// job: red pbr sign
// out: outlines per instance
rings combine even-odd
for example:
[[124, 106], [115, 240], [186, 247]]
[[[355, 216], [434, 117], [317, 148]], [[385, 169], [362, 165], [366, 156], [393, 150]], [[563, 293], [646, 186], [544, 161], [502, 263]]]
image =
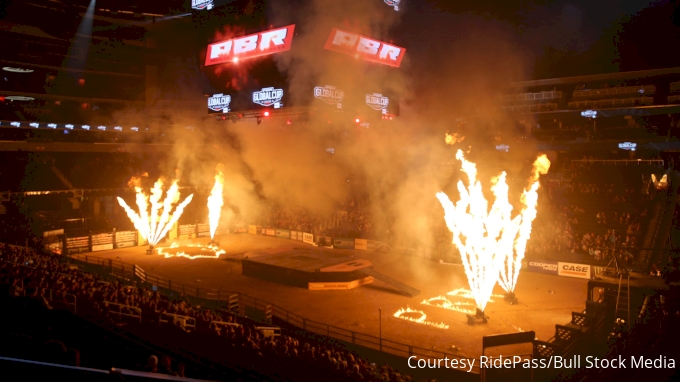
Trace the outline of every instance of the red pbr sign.
[[274, 29], [267, 31], [210, 44], [207, 49], [206, 55], [205, 66], [220, 64], [228, 62], [234, 62], [243, 59], [267, 55], [290, 50], [295, 25], [290, 25], [285, 27]]
[[325, 49], [363, 58], [368, 61], [376, 62], [390, 66], [399, 67], [405, 53], [405, 49], [363, 36], [353, 33], [344, 31], [334, 28], [325, 45]]

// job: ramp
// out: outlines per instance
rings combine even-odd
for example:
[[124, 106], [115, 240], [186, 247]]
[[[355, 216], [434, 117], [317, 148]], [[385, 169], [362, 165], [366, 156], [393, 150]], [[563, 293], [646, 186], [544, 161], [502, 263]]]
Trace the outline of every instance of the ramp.
[[367, 276], [371, 276], [376, 280], [380, 281], [396, 289], [400, 293], [409, 297], [414, 297], [418, 296], [421, 292], [414, 288], [401, 282], [376, 271], [372, 268], [364, 268], [359, 271]]

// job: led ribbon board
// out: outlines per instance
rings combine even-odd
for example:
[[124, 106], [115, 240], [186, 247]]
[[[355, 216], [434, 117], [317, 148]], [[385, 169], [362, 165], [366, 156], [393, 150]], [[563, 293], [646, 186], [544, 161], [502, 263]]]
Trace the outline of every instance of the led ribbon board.
[[324, 49], [359, 57], [365, 60], [395, 67], [399, 67], [405, 53], [405, 48], [400, 47], [388, 44], [378, 40], [334, 28], [331, 33], [324, 47]]
[[209, 66], [214, 65], [237, 61], [243, 59], [267, 55], [290, 50], [292, 43], [294, 29], [295, 25], [291, 25], [284, 27], [270, 30], [254, 34], [214, 43], [208, 45], [206, 55], [205, 66]]
[[342, 102], [344, 98], [344, 91], [337, 88], [333, 86], [327, 85], [323, 87], [318, 86], [314, 88], [314, 97], [330, 105], [337, 105], [338, 109], [342, 107]]
[[231, 102], [231, 96], [222, 94], [216, 94], [208, 98], [208, 114], [215, 113], [229, 113], [229, 106]]
[[253, 92], [252, 97], [253, 104], [254, 103], [265, 107], [274, 106], [274, 108], [279, 108], [283, 106], [281, 102], [284, 93], [282, 89], [276, 89], [272, 87], [267, 88], [263, 88], [262, 90]]

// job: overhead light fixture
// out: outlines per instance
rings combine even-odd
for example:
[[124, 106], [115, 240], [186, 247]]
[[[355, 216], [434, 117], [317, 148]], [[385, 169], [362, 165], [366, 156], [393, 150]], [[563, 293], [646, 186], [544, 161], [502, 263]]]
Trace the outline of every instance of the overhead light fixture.
[[7, 100], [14, 101], [32, 101], [36, 98], [24, 96], [5, 96], [6, 101]]
[[11, 67], [3, 67], [2, 69], [5, 71], [17, 73], [30, 73], [35, 71], [32, 69], [19, 68]]

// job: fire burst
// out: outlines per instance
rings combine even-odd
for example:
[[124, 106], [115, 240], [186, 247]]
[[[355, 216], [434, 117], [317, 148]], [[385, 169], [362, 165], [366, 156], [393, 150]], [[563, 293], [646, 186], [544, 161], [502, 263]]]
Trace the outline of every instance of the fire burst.
[[208, 198], [209, 219], [210, 233], [211, 240], [214, 239], [215, 234], [219, 221], [221, 213], [221, 209], [223, 205], [223, 195], [224, 175], [220, 170], [215, 177], [215, 183], [212, 189], [211, 194]]
[[[145, 194], [140, 186], [135, 186], [136, 196], [136, 203], [139, 209], [139, 214], [130, 208], [122, 198], [118, 197], [117, 199], [119, 203], [125, 210], [128, 216], [144, 239], [148, 241], [149, 245], [153, 246], [166, 236], [170, 229], [179, 219], [185, 208], [193, 199], [193, 194], [189, 195], [183, 202], [176, 206], [174, 213], [171, 213], [174, 205], [179, 201], [180, 195], [176, 179], [167, 191], [165, 199], [161, 202], [161, 198], [163, 194], [163, 180], [159, 179], [154, 185], [149, 196]], [[149, 213], [149, 203], [151, 208]]]
[[460, 252], [470, 289], [478, 308], [483, 311], [489, 301], [502, 269], [501, 282], [503, 287], [510, 292], [514, 289], [527, 241], [531, 231], [531, 223], [535, 217], [539, 174], [546, 173], [550, 163], [544, 155], [538, 158], [534, 165], [533, 186], [522, 195], [522, 203], [526, 206], [520, 214], [512, 218], [511, 213], [513, 208], [508, 199], [508, 188], [505, 171], [492, 180], [491, 190], [495, 198], [493, 205], [488, 210], [488, 202], [483, 195], [481, 183], [477, 179], [477, 169], [475, 164], [465, 160], [462, 150], [458, 150], [455, 158], [462, 162], [462, 169], [468, 177], [468, 187], [461, 181], [457, 184], [461, 199], [454, 205], [445, 193], [440, 192], [436, 195], [445, 211], [445, 220], [448, 228], [453, 234], [453, 242]]
[[[442, 323], [437, 323], [426, 321], [426, 315], [423, 311], [411, 309], [409, 306], [405, 309], [403, 308], [397, 311], [394, 315], [394, 317], [421, 324], [431, 326], [442, 329], [449, 329], [449, 325]], [[419, 318], [416, 318], [404, 316], [404, 315], [409, 313], [421, 314]]]
[[[213, 245], [207, 245], [207, 246], [192, 244], [188, 244], [183, 247], [199, 248], [203, 251], [214, 253], [209, 255], [203, 254], [198, 254], [194, 255], [188, 254], [182, 251], [171, 253], [167, 251], [167, 247], [156, 248], [157, 253], [164, 256], [165, 258], [176, 257], [184, 257], [189, 259], [208, 258], [212, 258], [217, 259], [221, 255], [227, 252]], [[169, 249], [179, 248], [181, 246], [177, 243], [172, 243]]]
[[[475, 307], [471, 302], [474, 301], [474, 296], [470, 290], [460, 288], [449, 292], [446, 294], [449, 296], [459, 297], [465, 299], [470, 300], [470, 302], [463, 301], [450, 301], [446, 296], [437, 296], [422, 301], [421, 304], [436, 307], [468, 314], [475, 314]], [[490, 297], [503, 298], [503, 296], [498, 294], [492, 294]], [[488, 302], [495, 302], [490, 298]]]
[[541, 155], [534, 161], [531, 180], [532, 183], [529, 189], [525, 189], [522, 194], [521, 201], [524, 207], [519, 216], [521, 216], [521, 222], [519, 226], [518, 235], [514, 245], [514, 251], [510, 252], [500, 273], [499, 283], [506, 292], [514, 292], [521, 267], [521, 263], [524, 257], [527, 242], [530, 237], [532, 229], [532, 223], [535, 219], [537, 214], [538, 193], [537, 192], [540, 185], [539, 181], [539, 176], [548, 172], [551, 163], [545, 155]]

